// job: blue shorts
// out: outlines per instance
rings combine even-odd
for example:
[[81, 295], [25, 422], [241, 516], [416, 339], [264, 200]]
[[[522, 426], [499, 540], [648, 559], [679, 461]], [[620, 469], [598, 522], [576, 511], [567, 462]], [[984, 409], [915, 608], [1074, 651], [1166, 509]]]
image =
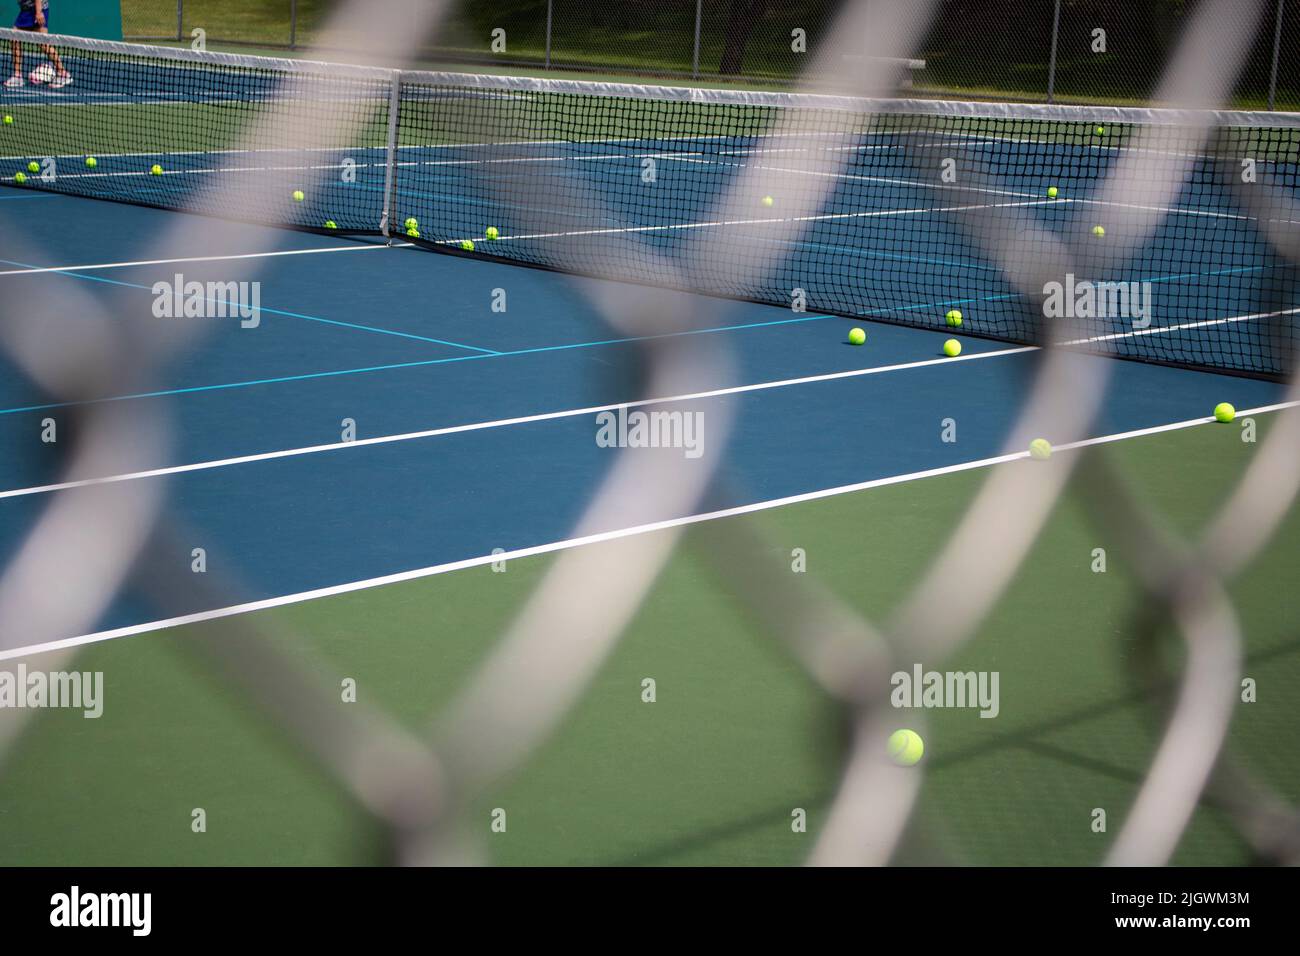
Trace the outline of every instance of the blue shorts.
[[[14, 24], [15, 29], [33, 31], [39, 31], [40, 28], [36, 22], [34, 10], [20, 10], [19, 14]], [[50, 19], [50, 13], [47, 9], [45, 12], [46, 28], [49, 29]]]

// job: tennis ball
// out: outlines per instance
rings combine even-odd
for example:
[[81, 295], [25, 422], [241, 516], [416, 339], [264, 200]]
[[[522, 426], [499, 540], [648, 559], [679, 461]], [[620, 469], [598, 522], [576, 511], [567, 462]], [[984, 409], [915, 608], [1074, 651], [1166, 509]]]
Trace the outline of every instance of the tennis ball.
[[490, 240], [496, 240], [499, 236], [499, 230], [494, 226], [488, 226], [485, 232], [486, 238]]
[[774, 200], [772, 196], [766, 196], [762, 198], [762, 203], [764, 207], [772, 207], [774, 204]]
[[949, 327], [958, 327], [962, 325], [963, 319], [963, 314], [958, 310], [954, 309], [947, 312], [946, 317], [946, 322]]
[[1236, 413], [1233, 405], [1226, 402], [1218, 404], [1214, 410], [1214, 418], [1221, 423], [1227, 423], [1233, 421]]
[[1105, 127], [1101, 125], [1095, 126], [1095, 131], [1096, 135], [1104, 135], [1106, 131]]
[[163, 174], [163, 167], [158, 164], [154, 164], [150, 171], [151, 175], [159, 176]]
[[406, 235], [413, 238], [420, 238], [420, 233], [418, 228], [412, 227], [408, 227], [406, 230]]
[[14, 175], [14, 180], [17, 184], [21, 185], [25, 183], [27, 179], [26, 174], [20, 171]]
[[909, 767], [918, 763], [924, 753], [924, 747], [922, 739], [915, 731], [904, 729], [893, 732], [888, 740], [888, 752], [891, 759], [898, 765]]
[[863, 329], [854, 327], [848, 332], [848, 340], [850, 344], [857, 346], [864, 344], [866, 340], [866, 334]]
[[85, 165], [89, 168], [95, 168], [97, 165], [97, 161], [96, 157], [92, 156], [88, 156], [85, 160]]
[[475, 247], [472, 240], [467, 239], [460, 242], [460, 248], [465, 251], [473, 251]]
[[301, 190], [295, 190], [292, 195], [293, 200], [296, 202], [300, 202], [304, 201], [305, 197], [305, 193]]
[[1092, 234], [1097, 237], [1104, 237], [1105, 233], [1104, 227], [1100, 225], [1095, 225], [1092, 230]]
[[324, 224], [324, 228], [331, 230], [337, 229], [337, 225], [335, 221], [331, 220], [327, 220]]
[[38, 173], [40, 170], [40, 165], [35, 161], [30, 161], [27, 166], [27, 170], [32, 173]]
[[1037, 460], [1045, 460], [1051, 457], [1052, 451], [1052, 446], [1047, 440], [1040, 438], [1032, 440], [1029, 446], [1029, 450], [1031, 457]]
[[419, 225], [417, 219], [413, 217], [408, 217], [404, 223], [406, 229], [418, 229]]
[[1047, 191], [1047, 196], [1053, 199], [1057, 198], [1058, 194], [1058, 188], [1055, 186], [1050, 186]]
[[947, 339], [943, 346], [943, 351], [946, 356], [953, 357], [960, 355], [961, 351], [961, 343], [955, 339]]
[[3, 123], [6, 125], [13, 125], [14, 121], [13, 116], [6, 114], [3, 119]]

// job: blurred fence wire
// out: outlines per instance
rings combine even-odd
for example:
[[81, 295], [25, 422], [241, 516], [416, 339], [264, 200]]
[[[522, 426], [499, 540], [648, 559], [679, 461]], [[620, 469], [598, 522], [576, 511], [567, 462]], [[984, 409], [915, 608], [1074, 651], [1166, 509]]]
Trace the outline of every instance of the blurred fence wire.
[[[1121, 534], [1148, 599], [1147, 617], [1133, 625], [1147, 643], [1174, 627], [1186, 652], [1164, 714], [1161, 744], [1105, 862], [1121, 865], [1166, 863], [1205, 788], [1232, 784], [1234, 826], [1269, 861], [1297, 863], [1297, 811], [1219, 758], [1241, 669], [1241, 636], [1227, 586], [1277, 529], [1300, 487], [1300, 411], [1283, 411], [1231, 498], [1199, 541], [1178, 541], [1159, 531], [1146, 503], [1121, 492], [1104, 445], [1081, 448], [1037, 469], [1015, 462], [1033, 435], [1086, 438], [1106, 386], [1104, 361], [1079, 365], [1045, 338], [1033, 388], [1006, 450], [1010, 463], [991, 470], [977, 497], [889, 621], [866, 621], [809, 576], [792, 576], [760, 556], [749, 529], [720, 522], [705, 523], [694, 539], [752, 615], [844, 710], [851, 733], [838, 786], [808, 862], [827, 865], [888, 864], [925, 783], [924, 768], [900, 770], [881, 745], [892, 726], [888, 674], [912, 662], [947, 657], [968, 641], [1009, 586], [1076, 470], [1099, 522]], [[270, 634], [256, 615], [230, 618], [194, 648], [211, 669], [242, 692], [388, 834], [392, 863], [485, 863], [485, 847], [461, 826], [460, 810], [485, 786], [525, 764], [582, 696], [683, 539], [679, 529], [617, 538], [606, 550], [578, 547], [561, 552], [456, 699], [419, 734], [378, 709], [341, 712], [320, 706], [319, 675], [303, 665], [306, 644], [285, 633]], [[125, 587], [138, 588], [166, 604], [203, 586], [202, 604], [220, 606], [220, 587], [174, 571], [176, 518], [158, 483], [95, 481], [129, 469], [122, 454], [175, 441], [168, 415], [82, 404], [61, 479], [81, 485], [57, 492], [0, 577], [0, 652], [84, 633]], [[17, 338], [0, 322], [0, 344], [9, 360], [54, 400], [74, 400], [92, 384], [139, 392], [155, 380], [170, 355], [194, 343], [172, 338], [164, 352], [107, 300], [65, 287], [59, 308], [44, 307], [51, 341]], [[1208, 0], [1198, 5], [1168, 58], [1158, 96], [1201, 106], [1230, 101], [1252, 56], [1254, 32], [1278, 8], [1266, 1]], [[695, 338], [688, 349], [654, 334], [706, 327], [709, 309], [665, 318], [633, 287], [591, 284], [595, 306], [619, 333], [642, 338], [636, 400], [677, 394], [734, 366], [723, 337]], [[701, 510], [718, 480], [716, 451], [705, 468], [628, 448], [619, 456], [572, 532], [575, 538]], [[959, 5], [939, 0], [874, 0], [841, 8], [798, 77], [810, 90], [863, 50], [854, 38], [873, 36], [872, 50], [924, 55], [939, 21]], [[384, 63], [417, 61], [431, 37], [456, 32], [460, 7], [450, 2], [351, 3], [339, 3], [311, 35], [320, 48], [382, 48]], [[823, 187], [799, 193], [800, 208], [785, 211], [782, 240], [796, 241], [834, 188], [837, 160], [810, 149], [790, 155], [779, 173], [755, 164], [717, 202], [719, 220], [782, 177], [808, 172]], [[997, 206], [963, 212], [971, 231], [1010, 274], [1020, 276], [1029, 301], [1041, 301], [1041, 274], [1068, 272], [1091, 253], [1062, 243], [1046, 246], [1032, 269], [1012, 259], [998, 237], [1015, 226]], [[1159, 150], [1135, 150], [1104, 186], [1131, 219], [1119, 233], [1138, 243], [1157, 225], [1128, 191], [1169, 169]], [[688, 254], [660, 262], [663, 272], [710, 269], [717, 254], [736, 255], [740, 241], [723, 246], [701, 236], [689, 239]], [[873, 93], [900, 81], [889, 58], [868, 56], [853, 76], [861, 91]], [[93, 573], [64, 583], [56, 600], [44, 586], [73, 551]], [[0, 762], [24, 729], [22, 711], [0, 711]], [[252, 241], [234, 226], [214, 221], [209, 233], [213, 250]], [[1264, 215], [1294, 218], [1289, 195], [1269, 195]], [[572, 179], [576, 199], [600, 209], [603, 199]], [[553, 228], [545, 209], [532, 207], [537, 233]], [[729, 422], [716, 421], [713, 447], [725, 447]], [[794, 115], [780, 137], [810, 135]], [[5, 312], [39, 307], [20, 298], [3, 302]], [[157, 237], [158, 258], [166, 257], [173, 236]], [[293, 109], [292, 76], [287, 78], [283, 109]], [[63, 315], [78, 315], [76, 331], [62, 331]], [[748, 250], [761, 269], [767, 244]], [[251, 201], [243, 190], [229, 199], [236, 208]], [[1278, 252], [1297, 257], [1284, 232]], [[342, 128], [314, 135], [347, 139]], [[177, 5], [178, 30], [190, 14]], [[261, 121], [283, 125], [273, 109]]]

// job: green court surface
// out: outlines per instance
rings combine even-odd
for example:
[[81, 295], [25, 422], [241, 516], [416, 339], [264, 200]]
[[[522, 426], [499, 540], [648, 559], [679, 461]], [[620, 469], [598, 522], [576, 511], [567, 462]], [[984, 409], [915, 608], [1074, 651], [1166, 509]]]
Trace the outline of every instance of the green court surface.
[[[692, 528], [624, 635], [556, 733], [515, 775], [484, 792], [464, 814], [464, 826], [490, 862], [502, 864], [796, 864], [807, 858], [838, 782], [847, 735], [842, 713], [751, 615], [704, 536], [729, 529], [715, 522]], [[922, 730], [927, 755], [912, 773], [924, 774], [921, 795], [895, 862], [1006, 865], [1098, 864], [1122, 823], [1162, 730], [1163, 689], [1140, 681], [1132, 625], [1142, 599], [1122, 549], [1110, 541], [1077, 488], [1063, 497], [1009, 589], [974, 638], [947, 661], [924, 661], [925, 668], [1000, 672], [1000, 714], [983, 720], [972, 710], [900, 711], [897, 724]], [[105, 711], [96, 721], [71, 711], [42, 711], [18, 740], [0, 784], [0, 845], [9, 864], [309, 864], [381, 862], [386, 852], [377, 830], [273, 719], [255, 712], [236, 687], [247, 674], [228, 661], [218, 669], [198, 651], [203, 636], [219, 641], [229, 622], [217, 621], [86, 646], [71, 666], [105, 672]], [[470, 678], [554, 558], [512, 560], [504, 573], [481, 567], [261, 612], [262, 623], [316, 676], [332, 706], [380, 709], [417, 734], [427, 732], [440, 709]], [[882, 621], [929, 566], [991, 471], [981, 468], [725, 519], [755, 557], [790, 575], [793, 549], [806, 552], [808, 575], [869, 618]], [[1288, 802], [1300, 799], [1294, 738], [1300, 719], [1299, 509], [1293, 507], [1267, 547], [1230, 587], [1245, 635], [1245, 674], [1258, 684], [1258, 701], [1239, 704], [1225, 754]], [[1193, 535], [1216, 511], [1255, 451], [1236, 425], [1199, 425], [1104, 446], [1147, 514], [1178, 534]], [[1173, 857], [1175, 864], [1246, 864], [1251, 855], [1211, 787]], [[360, 704], [338, 703], [338, 681], [356, 679]], [[1057, 468], [1065, 452], [1046, 463], [1019, 461], [996, 468]], [[808, 811], [808, 833], [791, 832], [793, 809]], [[1090, 829], [1094, 807], [1108, 811], [1108, 833]], [[191, 811], [207, 812], [207, 833], [191, 833]], [[495, 808], [507, 811], [506, 833], [489, 832]], [[1105, 574], [1090, 569], [1097, 547], [1109, 550]], [[1176, 673], [1177, 641], [1167, 636], [1168, 673]], [[642, 680], [656, 681], [657, 701], [641, 701]], [[1261, 442], [1272, 416], [1260, 415]]]

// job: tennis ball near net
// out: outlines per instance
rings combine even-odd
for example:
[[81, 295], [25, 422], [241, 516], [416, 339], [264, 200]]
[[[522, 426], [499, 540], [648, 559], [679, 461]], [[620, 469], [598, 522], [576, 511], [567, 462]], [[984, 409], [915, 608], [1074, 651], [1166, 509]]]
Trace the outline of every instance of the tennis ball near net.
[[1092, 234], [1097, 237], [1105, 237], [1105, 231], [1104, 227], [1100, 225], [1095, 225], [1092, 230]]
[[1048, 198], [1055, 199], [1059, 195], [1057, 186], [1052, 186], [1048, 188], [1047, 193]]
[[943, 346], [943, 353], [949, 357], [955, 357], [960, 355], [962, 349], [961, 344], [957, 339], [947, 339]]
[[1218, 403], [1214, 410], [1214, 416], [1215, 420], [1221, 423], [1228, 423], [1234, 420], [1236, 412], [1234, 406], [1228, 402]]
[[499, 231], [497, 227], [493, 226], [488, 226], [485, 232], [486, 239], [495, 240], [499, 238]]
[[92, 156], [88, 156], [85, 160], [85, 165], [89, 168], [95, 168], [97, 165], [97, 161], [96, 157]]
[[21, 185], [25, 183], [27, 179], [26, 174], [20, 171], [15, 174], [14, 179], [15, 183]]
[[1105, 134], [1106, 130], [1104, 126], [1099, 125], [1095, 127], [1095, 131], [1096, 135], [1100, 136]]
[[333, 220], [326, 220], [323, 227], [329, 230], [333, 230], [337, 229], [337, 223]]
[[911, 767], [920, 761], [924, 751], [924, 745], [920, 736], [914, 731], [907, 729], [903, 729], [894, 732], [889, 738], [887, 746], [890, 758], [897, 764], [901, 766]]
[[409, 217], [404, 221], [404, 225], [407, 230], [418, 229], [419, 227], [418, 220], [413, 217]]
[[32, 161], [28, 163], [27, 168], [28, 172], [37, 173], [41, 170], [39, 165], [36, 161]]
[[161, 176], [163, 173], [163, 168], [160, 164], [155, 164], [151, 167], [150, 174], [156, 176]]
[[296, 190], [292, 193], [292, 197], [295, 202], [301, 202], [305, 200], [305, 193], [301, 190]]
[[774, 206], [774, 198], [771, 196], [765, 196], [762, 200], [762, 205], [769, 208]]
[[417, 227], [408, 227], [406, 230], [406, 236], [414, 238], [420, 238], [420, 233]]
[[850, 344], [857, 346], [864, 344], [866, 340], [866, 334], [864, 330], [860, 328], [852, 328], [848, 334], [848, 340]]
[[3, 118], [4, 125], [13, 125], [14, 121], [12, 115], [5, 114]]
[[1037, 460], [1047, 460], [1052, 455], [1052, 445], [1045, 439], [1039, 438], [1031, 441], [1029, 448], [1029, 452], [1031, 457]]
[[460, 242], [460, 248], [464, 251], [474, 251], [475, 246], [472, 240], [467, 239]]
[[961, 327], [963, 320], [963, 316], [960, 310], [954, 309], [947, 312], [945, 317], [947, 325], [951, 327]]

